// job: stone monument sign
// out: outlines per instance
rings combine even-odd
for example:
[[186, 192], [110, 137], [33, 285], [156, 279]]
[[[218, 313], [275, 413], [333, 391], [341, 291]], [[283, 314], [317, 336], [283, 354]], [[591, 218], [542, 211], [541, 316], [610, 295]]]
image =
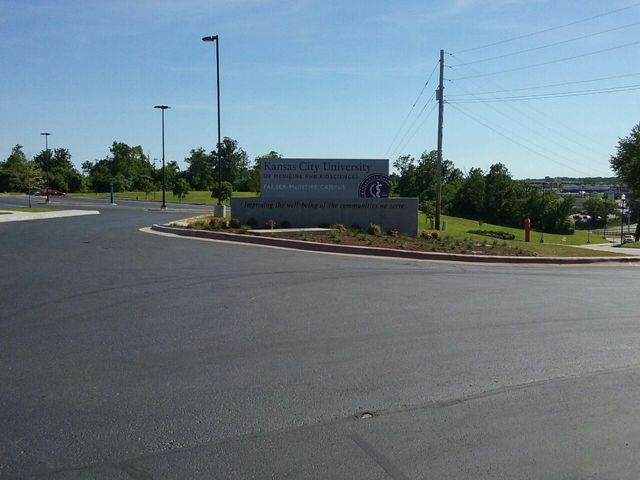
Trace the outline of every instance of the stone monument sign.
[[231, 198], [231, 214], [245, 223], [252, 217], [260, 227], [272, 219], [278, 226], [284, 221], [295, 227], [316, 227], [321, 224], [330, 224], [342, 223], [348, 227], [355, 224], [365, 229], [370, 223], [378, 224], [384, 229], [395, 227], [401, 232], [412, 235], [417, 235], [417, 198], [389, 198], [388, 159], [267, 159], [261, 163], [261, 196], [254, 198]]

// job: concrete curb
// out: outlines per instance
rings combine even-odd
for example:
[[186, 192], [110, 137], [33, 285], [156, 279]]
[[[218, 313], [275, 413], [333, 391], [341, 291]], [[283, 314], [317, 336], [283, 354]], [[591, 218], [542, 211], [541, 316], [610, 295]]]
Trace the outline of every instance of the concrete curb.
[[258, 245], [263, 245], [309, 251], [398, 258], [421, 260], [433, 260], [478, 263], [546, 264], [562, 264], [570, 265], [606, 263], [640, 263], [640, 257], [545, 257], [485, 256], [447, 253], [406, 251], [374, 247], [329, 244], [298, 240], [238, 234], [223, 232], [179, 228], [155, 224], [150, 228], [155, 231], [189, 237], [212, 239]]

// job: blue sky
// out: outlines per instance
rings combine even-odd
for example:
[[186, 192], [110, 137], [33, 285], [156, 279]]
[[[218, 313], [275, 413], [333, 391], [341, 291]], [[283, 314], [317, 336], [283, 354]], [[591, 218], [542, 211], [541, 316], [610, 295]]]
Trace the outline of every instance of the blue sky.
[[[166, 114], [166, 159], [182, 162], [192, 148], [214, 149], [216, 140], [215, 45], [200, 41], [204, 35], [220, 35], [222, 135], [236, 139], [252, 158], [274, 149], [287, 157], [354, 158], [389, 158], [436, 149], [436, 111], [430, 98], [437, 84], [437, 71], [407, 119], [412, 105], [437, 63], [440, 48], [446, 50], [444, 156], [465, 171], [503, 161], [515, 177], [611, 175], [608, 162], [619, 137], [626, 136], [640, 117], [640, 3], [630, 0], [592, 1], [535, 0], [363, 1], [261, 0], [131, 0], [87, 1], [0, 0], [0, 159], [6, 158], [14, 144], [22, 144], [26, 153], [33, 156], [45, 147], [40, 132], [51, 131], [50, 147], [68, 147], [75, 165], [106, 157], [114, 140], [142, 146], [151, 158], [161, 159], [161, 113], [152, 106], [161, 103], [173, 106]], [[554, 93], [571, 96], [517, 100], [499, 98]], [[543, 30], [548, 31], [477, 50], [482, 46]], [[625, 87], [626, 91], [598, 94], [592, 91]]]

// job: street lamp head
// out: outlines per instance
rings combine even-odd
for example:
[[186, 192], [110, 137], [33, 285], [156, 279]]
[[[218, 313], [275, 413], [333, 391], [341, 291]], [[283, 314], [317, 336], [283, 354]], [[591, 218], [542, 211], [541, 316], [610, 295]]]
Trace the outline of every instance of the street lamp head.
[[218, 39], [218, 35], [213, 35], [209, 36], [206, 36], [202, 38], [203, 41], [208, 42], [217, 41]]
[[154, 108], [158, 109], [167, 110], [165, 109], [169, 109], [172, 107], [165, 105], [157, 105], [155, 106], [154, 107]]
[[48, 132], [43, 132], [39, 134], [41, 135], [48, 136], [52, 134]]

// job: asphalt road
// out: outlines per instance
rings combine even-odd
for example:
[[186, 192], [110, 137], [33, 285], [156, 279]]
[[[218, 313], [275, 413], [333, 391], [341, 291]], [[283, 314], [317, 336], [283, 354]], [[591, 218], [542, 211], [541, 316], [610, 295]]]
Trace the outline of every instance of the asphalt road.
[[[142, 227], [191, 214], [148, 211], [142, 202], [123, 202], [116, 207], [88, 200], [85, 208], [100, 209], [100, 215], [0, 224], [0, 478], [106, 479], [263, 478], [428, 479], [637, 479], [640, 475], [640, 321], [637, 288], [640, 271], [634, 266], [560, 267], [480, 266], [328, 255], [170, 237], [138, 231]], [[80, 200], [64, 199], [64, 204], [85, 209]]]

